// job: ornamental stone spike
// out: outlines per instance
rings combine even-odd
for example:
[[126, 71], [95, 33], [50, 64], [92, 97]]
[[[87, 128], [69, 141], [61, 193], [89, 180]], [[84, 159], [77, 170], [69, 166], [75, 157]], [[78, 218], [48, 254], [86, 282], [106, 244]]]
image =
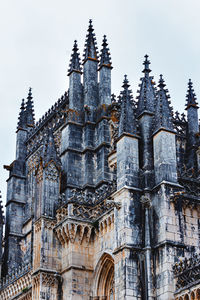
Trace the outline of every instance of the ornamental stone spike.
[[146, 54], [144, 57], [145, 57], [145, 59], [143, 63], [144, 67], [144, 70], [142, 72], [146, 74], [144, 75], [148, 75], [151, 71], [150, 67], [149, 69], [150, 62], [148, 58], [150, 57]]
[[85, 50], [84, 48], [83, 70], [83, 87], [84, 101], [84, 105], [88, 106], [89, 107], [93, 110], [97, 108], [99, 104], [99, 94], [98, 73], [97, 71], [98, 67], [98, 52], [96, 44], [96, 38], [94, 33], [93, 32], [94, 30], [92, 25], [92, 21], [90, 20], [89, 24], [88, 33], [86, 37]]
[[155, 110], [154, 125], [154, 131], [156, 131], [160, 129], [160, 128], [164, 128], [167, 130], [173, 131], [174, 127], [173, 129], [172, 113], [169, 101], [168, 99], [169, 97], [167, 94], [167, 90], [165, 89], [165, 85], [166, 86], [162, 75], [160, 75], [159, 83], [158, 85], [159, 89], [157, 93], [157, 102]]
[[108, 45], [106, 35], [104, 35], [103, 39], [101, 52], [100, 57], [100, 62], [99, 67], [102, 68], [100, 67], [105, 66], [107, 67], [112, 68], [111, 64], [112, 64], [110, 55], [109, 48], [107, 47]]
[[17, 129], [24, 128], [26, 127], [26, 119], [25, 104], [24, 99], [22, 99], [22, 103], [21, 104], [19, 116], [18, 120]]
[[138, 116], [146, 112], [154, 113], [155, 109], [156, 95], [156, 91], [154, 86], [155, 84], [153, 81], [153, 77], [148, 75], [151, 71], [149, 67], [150, 63], [149, 58], [148, 60], [148, 55], [145, 55], [145, 60], [143, 64], [144, 65], [144, 69], [142, 72], [144, 73], [144, 77], [142, 78], [141, 79], [140, 89], [138, 99], [137, 112]]
[[77, 72], [81, 72], [80, 55], [78, 51], [79, 50], [78, 47], [76, 39], [74, 42], [73, 50], [72, 48], [72, 53], [69, 66], [68, 73], [68, 77], [73, 71]]
[[32, 98], [33, 100], [32, 93], [32, 88], [29, 88], [29, 91], [26, 104], [26, 114], [27, 122], [27, 126], [33, 127], [35, 122], [34, 113], [33, 103]]
[[194, 93], [193, 84], [190, 78], [188, 84], [188, 89], [186, 97], [186, 110], [191, 106], [198, 108], [198, 103], [196, 101], [196, 94]]
[[196, 162], [195, 164], [196, 158], [196, 153], [195, 146], [197, 145], [197, 141], [196, 134], [199, 133], [199, 129], [198, 110], [198, 104], [196, 100], [196, 96], [194, 92], [193, 85], [191, 79], [189, 79], [187, 92], [186, 99], [187, 121], [188, 119], [187, 142], [187, 152], [188, 156], [187, 163], [188, 168], [192, 168], [194, 169]]
[[107, 40], [105, 34], [104, 36], [102, 46], [101, 54], [100, 56], [99, 73], [99, 102], [102, 106], [103, 104], [110, 105], [111, 103], [111, 72], [112, 66], [109, 50], [107, 46], [108, 46]]
[[127, 75], [125, 75], [122, 87], [123, 87], [123, 91], [121, 93], [122, 100], [121, 105], [121, 113], [119, 127], [119, 138], [123, 133], [136, 134], [137, 134], [137, 128], [135, 115], [133, 106], [134, 104], [132, 98], [131, 91], [129, 88], [130, 86], [127, 77]]
[[92, 22], [91, 18], [89, 21], [88, 33], [86, 37], [84, 53], [83, 56], [84, 56], [83, 63], [85, 63], [85, 61], [89, 59], [98, 60], [98, 51], [97, 46], [96, 39], [92, 23]]

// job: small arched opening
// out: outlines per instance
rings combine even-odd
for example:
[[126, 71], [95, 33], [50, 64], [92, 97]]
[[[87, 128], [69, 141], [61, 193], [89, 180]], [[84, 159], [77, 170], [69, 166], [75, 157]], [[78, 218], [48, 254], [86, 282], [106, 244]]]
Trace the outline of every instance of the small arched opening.
[[103, 254], [96, 268], [96, 269], [94, 281], [95, 288], [94, 286], [95, 295], [95, 299], [114, 300], [115, 300], [114, 276], [114, 261], [111, 255], [107, 254]]

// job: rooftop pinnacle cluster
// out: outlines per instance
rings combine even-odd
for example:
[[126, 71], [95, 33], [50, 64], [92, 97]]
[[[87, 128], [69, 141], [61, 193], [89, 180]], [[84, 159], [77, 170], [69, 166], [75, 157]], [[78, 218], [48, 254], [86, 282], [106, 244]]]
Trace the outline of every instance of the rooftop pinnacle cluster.
[[200, 235], [200, 141], [197, 98], [190, 79], [186, 96], [186, 115], [174, 112], [163, 75], [161, 74], [157, 85], [151, 75], [150, 62], [148, 55], [144, 57], [142, 76], [137, 96], [133, 95], [127, 75], [124, 75], [121, 91], [118, 96], [111, 93], [111, 81], [112, 61], [107, 39], [105, 35], [99, 52], [92, 22], [90, 19], [82, 58], [79, 52], [77, 40], [74, 42], [68, 70], [69, 87], [48, 111], [35, 123], [32, 89], [28, 91], [27, 101], [22, 100], [16, 131], [16, 156], [13, 162], [3, 167], [9, 171], [7, 182], [6, 217], [4, 218], [2, 206], [0, 200], [0, 299], [38, 300], [42, 299], [63, 300], [175, 300], [200, 299], [200, 257], [199, 253]]

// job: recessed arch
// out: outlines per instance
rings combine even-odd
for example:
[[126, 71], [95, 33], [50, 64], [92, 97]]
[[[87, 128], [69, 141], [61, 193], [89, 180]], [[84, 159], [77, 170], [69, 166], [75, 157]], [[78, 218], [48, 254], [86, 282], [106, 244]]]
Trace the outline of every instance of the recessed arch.
[[104, 299], [109, 300], [115, 300], [114, 278], [114, 261], [111, 255], [107, 253], [104, 253], [101, 257], [98, 263], [95, 271], [94, 282], [94, 292], [95, 296], [100, 297], [104, 297]]

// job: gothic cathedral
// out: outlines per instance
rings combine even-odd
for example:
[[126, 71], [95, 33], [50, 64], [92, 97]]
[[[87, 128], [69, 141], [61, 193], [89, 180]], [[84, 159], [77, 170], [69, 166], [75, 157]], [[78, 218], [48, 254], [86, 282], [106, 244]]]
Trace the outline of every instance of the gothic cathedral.
[[137, 98], [133, 98], [128, 79], [125, 74], [121, 92], [118, 97], [111, 93], [111, 76], [112, 64], [106, 36], [103, 37], [102, 47], [99, 56], [93, 26], [90, 19], [85, 45], [82, 63], [79, 55], [77, 41], [74, 42], [68, 73], [69, 79], [69, 88], [45, 114], [35, 123], [32, 92], [30, 88], [26, 102], [22, 100], [17, 128], [16, 157], [12, 164], [3, 166], [9, 172], [7, 183], [6, 215], [4, 219], [2, 206], [0, 204], [0, 299], [39, 300], [177, 300], [200, 299], [200, 138], [198, 116], [198, 105], [191, 80], [189, 80], [186, 98], [186, 116], [173, 111], [162, 74], [157, 85], [150, 73], [150, 61], [146, 54], [143, 65], [143, 72]]

